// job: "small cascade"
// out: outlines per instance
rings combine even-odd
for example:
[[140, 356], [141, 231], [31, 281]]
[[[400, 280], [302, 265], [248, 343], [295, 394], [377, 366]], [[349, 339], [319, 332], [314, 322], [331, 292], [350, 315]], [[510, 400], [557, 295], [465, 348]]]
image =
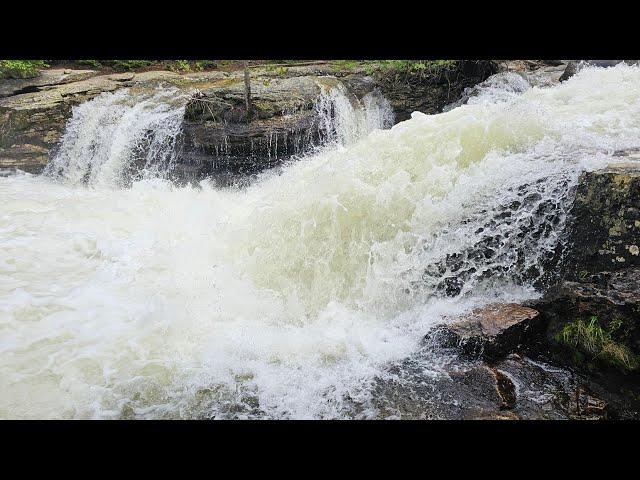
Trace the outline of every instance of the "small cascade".
[[174, 167], [177, 154], [177, 140], [180, 133], [187, 97], [176, 89], [160, 88], [151, 92], [134, 92], [128, 89], [104, 93], [93, 99], [74, 108], [72, 117], [69, 121], [58, 151], [45, 170], [45, 174], [71, 184], [80, 184], [108, 186], [122, 186], [135, 179], [166, 177]]
[[337, 143], [345, 146], [353, 143], [376, 129], [387, 129], [394, 125], [394, 115], [388, 100], [380, 93], [376, 91], [368, 93], [360, 100], [346, 90], [345, 86], [340, 84], [333, 88], [323, 90], [315, 106], [315, 110], [317, 115], [319, 136], [321, 143]]

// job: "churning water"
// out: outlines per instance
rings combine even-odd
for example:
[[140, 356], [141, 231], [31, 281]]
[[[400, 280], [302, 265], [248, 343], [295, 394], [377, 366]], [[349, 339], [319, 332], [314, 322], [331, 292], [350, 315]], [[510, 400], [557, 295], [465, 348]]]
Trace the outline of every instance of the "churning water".
[[[170, 144], [179, 110], [155, 101], [120, 108], [118, 101], [128, 102], [123, 92], [97, 100], [114, 106], [103, 113], [123, 120], [114, 123], [79, 107], [47, 176], [16, 175], [0, 178], [0, 418], [40, 418], [329, 418], [354, 416], [348, 405], [367, 405], [372, 379], [385, 374], [385, 365], [415, 353], [424, 334], [444, 317], [496, 299], [517, 300], [537, 295], [532, 286], [557, 250], [573, 187], [581, 170], [602, 166], [616, 149], [638, 146], [640, 135], [640, 68], [620, 65], [609, 69], [586, 68], [565, 83], [548, 88], [488, 88], [466, 104], [438, 116], [418, 114], [388, 130], [375, 130], [354, 143], [333, 146], [266, 175], [245, 189], [216, 189], [205, 181], [198, 187], [175, 187], [161, 176], [143, 175], [128, 188], [115, 188], [113, 180], [132, 158], [130, 137], [145, 137], [147, 143]], [[377, 412], [364, 408], [358, 415], [375, 416]], [[436, 359], [424, 367], [438, 371]], [[143, 159], [154, 169], [154, 157]], [[159, 162], [172, 161], [162, 153]]]

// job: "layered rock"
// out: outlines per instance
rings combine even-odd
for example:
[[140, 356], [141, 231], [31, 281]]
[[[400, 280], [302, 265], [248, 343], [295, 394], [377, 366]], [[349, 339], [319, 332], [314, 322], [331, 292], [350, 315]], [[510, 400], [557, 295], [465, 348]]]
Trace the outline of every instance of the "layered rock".
[[251, 173], [273, 165], [295, 153], [300, 153], [319, 140], [318, 117], [314, 107], [323, 89], [337, 88], [339, 82], [333, 77], [307, 76], [268, 79], [263, 82], [251, 82], [253, 112], [251, 120], [247, 122], [243, 79], [237, 76], [222, 81], [218, 84], [197, 93], [187, 106], [183, 128], [184, 136], [182, 163], [199, 165], [202, 170], [200, 176], [213, 172], [228, 171], [235, 173]]

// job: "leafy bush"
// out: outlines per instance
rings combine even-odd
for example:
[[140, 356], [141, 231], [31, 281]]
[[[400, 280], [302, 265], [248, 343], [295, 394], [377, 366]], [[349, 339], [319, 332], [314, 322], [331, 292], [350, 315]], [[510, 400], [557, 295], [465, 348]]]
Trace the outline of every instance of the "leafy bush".
[[213, 60], [196, 60], [194, 63], [194, 69], [197, 71], [202, 71], [208, 69], [212, 69], [217, 67], [217, 62]]
[[0, 60], [0, 78], [33, 78], [39, 76], [39, 69], [48, 67], [49, 65], [43, 60]]
[[613, 321], [607, 330], [603, 329], [599, 324], [597, 317], [594, 316], [587, 322], [580, 319], [564, 326], [561, 332], [556, 336], [556, 340], [560, 343], [601, 360], [616, 367], [625, 372], [637, 370], [640, 365], [640, 360], [625, 346], [613, 340], [612, 333], [620, 327], [621, 321]]
[[77, 60], [75, 63], [79, 65], [88, 67], [92, 69], [100, 69], [103, 67], [102, 63], [98, 60]]
[[175, 60], [170, 63], [168, 67], [170, 71], [179, 72], [187, 72], [191, 71], [191, 66], [188, 60]]
[[115, 70], [120, 71], [129, 71], [137, 69], [146, 67], [151, 65], [156, 62], [149, 60], [105, 60], [101, 62], [110, 66]]

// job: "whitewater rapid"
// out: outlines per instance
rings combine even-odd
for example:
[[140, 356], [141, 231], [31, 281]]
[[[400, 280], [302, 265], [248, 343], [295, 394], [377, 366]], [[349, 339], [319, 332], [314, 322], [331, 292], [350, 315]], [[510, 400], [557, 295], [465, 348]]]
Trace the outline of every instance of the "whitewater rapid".
[[[94, 155], [93, 169], [70, 149], [60, 157], [79, 175], [66, 177], [17, 174], [0, 178], [0, 418], [338, 418], [355, 416], [350, 406], [359, 404], [358, 416], [375, 418], [377, 411], [367, 408], [371, 381], [385, 374], [385, 365], [413, 354], [431, 326], [477, 305], [497, 300], [520, 300], [538, 295], [533, 286], [548, 256], [562, 243], [561, 232], [579, 173], [605, 165], [615, 150], [638, 146], [640, 135], [640, 68], [620, 64], [612, 68], [584, 68], [567, 82], [548, 88], [489, 88], [463, 105], [438, 115], [413, 114], [411, 119], [344, 145], [337, 143], [290, 164], [243, 189], [217, 189], [205, 180], [198, 186], [177, 187], [161, 176], [147, 175], [120, 189], [110, 181], [113, 170], [97, 168], [105, 158], [124, 157]], [[124, 149], [108, 135], [92, 144]], [[491, 246], [490, 257], [475, 255], [478, 245]], [[519, 205], [505, 222], [500, 215], [516, 201]], [[447, 295], [441, 285], [453, 279], [458, 287]], [[438, 359], [430, 359], [424, 367], [438, 374]], [[168, 111], [154, 105], [165, 126]], [[76, 180], [93, 175], [97, 180], [88, 184]], [[532, 240], [531, 227], [546, 233]]]

